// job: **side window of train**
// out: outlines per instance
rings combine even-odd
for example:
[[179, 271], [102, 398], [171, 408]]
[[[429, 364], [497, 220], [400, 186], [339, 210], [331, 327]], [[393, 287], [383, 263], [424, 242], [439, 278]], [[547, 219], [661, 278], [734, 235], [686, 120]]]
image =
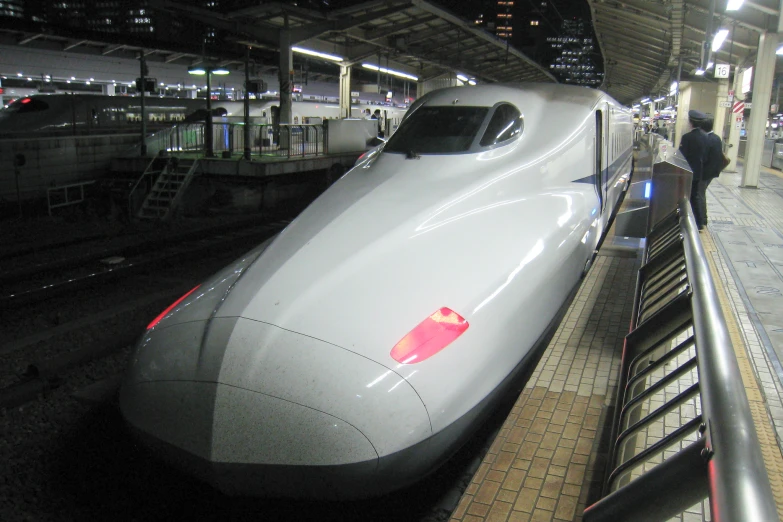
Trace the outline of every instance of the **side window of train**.
[[487, 127], [485, 132], [480, 141], [482, 147], [494, 145], [510, 140], [521, 134], [523, 127], [523, 119], [519, 110], [511, 104], [503, 103], [496, 107]]

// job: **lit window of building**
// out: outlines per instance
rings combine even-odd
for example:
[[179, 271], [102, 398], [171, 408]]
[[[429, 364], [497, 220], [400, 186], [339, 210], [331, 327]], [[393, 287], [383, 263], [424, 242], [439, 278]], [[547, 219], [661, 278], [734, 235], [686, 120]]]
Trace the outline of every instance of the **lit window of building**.
[[537, 20], [531, 20], [530, 23], [531, 26], [537, 26], [539, 25], [539, 21]]

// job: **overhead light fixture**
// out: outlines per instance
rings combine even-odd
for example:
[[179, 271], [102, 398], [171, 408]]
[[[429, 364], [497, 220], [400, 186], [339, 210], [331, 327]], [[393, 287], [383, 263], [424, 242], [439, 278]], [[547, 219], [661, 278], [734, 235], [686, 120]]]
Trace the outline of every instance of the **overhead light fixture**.
[[457, 74], [456, 76], [457, 78], [458, 79], [463, 82], [467, 82], [468, 80], [469, 79], [465, 76], [461, 74]]
[[648, 97], [641, 99], [640, 102], [641, 104], [650, 102], [650, 98]]
[[672, 95], [672, 96], [676, 94], [678, 89], [678, 82], [675, 81], [674, 83], [673, 81], [670, 87], [670, 95]]
[[709, 70], [710, 69], [714, 66], [714, 62], [708, 62], [707, 66], [706, 66], [705, 70]]
[[364, 63], [363, 62], [362, 67], [372, 70], [377, 71], [399, 77], [409, 79], [414, 81], [418, 81], [418, 77], [405, 73], [385, 68], [379, 67], [376, 65]]
[[300, 53], [325, 59], [338, 62], [342, 62], [344, 60], [343, 57], [326, 53], [324, 53], [312, 50], [299, 47], [293, 47], [290, 49], [294, 52]]
[[632, 109], [636, 109], [640, 108], [640, 105], [638, 104], [634, 104], [636, 105], [632, 105]]
[[209, 71], [213, 74], [218, 75], [226, 75], [230, 74], [230, 71], [224, 67], [216, 67], [216, 68]]
[[188, 73], [192, 75], [205, 75], [207, 70], [200, 66], [194, 66], [196, 67], [191, 67], [188, 69]]
[[713, 52], [717, 52], [720, 48], [725, 40], [728, 34], [728, 29], [721, 29], [714, 36], [711, 48]]
[[704, 69], [698, 68], [694, 71], [694, 74], [700, 76], [704, 75], [705, 71]]
[[779, 55], [783, 55], [783, 46], [781, 46], [781, 47], [777, 49], [776, 54]]
[[653, 100], [655, 102], [659, 102], [665, 100], [665, 97], [662, 96]]
[[729, 0], [727, 5], [726, 7], [726, 11], [732, 11], [739, 10], [742, 5], [744, 0]]
[[469, 80], [468, 83], [469, 85], [474, 86], [478, 83], [474, 80]]

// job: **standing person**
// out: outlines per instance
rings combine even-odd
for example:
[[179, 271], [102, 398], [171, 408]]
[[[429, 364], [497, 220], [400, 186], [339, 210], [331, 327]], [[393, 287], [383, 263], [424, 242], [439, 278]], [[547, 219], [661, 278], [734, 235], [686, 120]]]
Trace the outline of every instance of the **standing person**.
[[707, 114], [707, 119], [701, 122], [700, 127], [706, 133], [707, 143], [706, 154], [703, 167], [703, 177], [700, 183], [699, 191], [705, 195], [703, 212], [701, 222], [702, 225], [706, 226], [708, 222], [706, 204], [706, 191], [710, 183], [713, 179], [718, 177], [723, 166], [723, 144], [721, 138], [713, 132], [714, 119], [711, 114]]
[[374, 119], [378, 120], [378, 128], [377, 135], [380, 137], [384, 137], [383, 128], [382, 126], [381, 115], [380, 109], [376, 109], [372, 115], [372, 119]]
[[700, 126], [703, 121], [708, 119], [705, 113], [695, 110], [690, 110], [688, 114], [690, 131], [682, 136], [679, 149], [685, 157], [693, 173], [690, 200], [699, 230], [703, 230], [706, 223], [701, 221], [706, 217], [706, 186], [701, 183], [703, 176], [703, 170], [707, 149], [707, 136]]

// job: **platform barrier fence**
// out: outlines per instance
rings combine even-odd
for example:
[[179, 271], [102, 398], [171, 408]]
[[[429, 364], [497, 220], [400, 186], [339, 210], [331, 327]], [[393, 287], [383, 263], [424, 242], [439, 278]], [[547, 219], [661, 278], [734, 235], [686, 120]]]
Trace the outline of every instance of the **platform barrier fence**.
[[664, 521], [679, 514], [708, 497], [711, 520], [773, 522], [779, 519], [739, 369], [688, 198], [682, 198], [674, 211], [657, 223], [648, 236], [641, 269], [638, 274], [631, 331], [625, 339], [606, 476], [601, 499], [586, 509], [583, 518], [584, 522], [609, 521]]
[[[325, 130], [323, 124], [282, 124], [277, 126], [270, 124], [250, 124], [250, 154], [276, 156], [287, 158], [323, 155], [325, 151]], [[149, 154], [156, 155], [161, 152], [182, 152], [205, 153], [205, 123], [180, 124], [156, 133], [147, 138], [146, 145]], [[243, 123], [222, 123], [216, 122], [212, 124], [213, 140], [213, 154], [229, 156], [243, 153], [245, 148], [245, 131]]]

